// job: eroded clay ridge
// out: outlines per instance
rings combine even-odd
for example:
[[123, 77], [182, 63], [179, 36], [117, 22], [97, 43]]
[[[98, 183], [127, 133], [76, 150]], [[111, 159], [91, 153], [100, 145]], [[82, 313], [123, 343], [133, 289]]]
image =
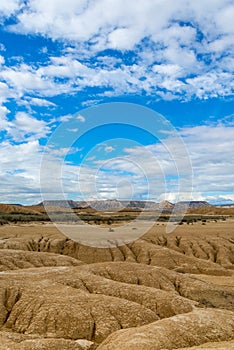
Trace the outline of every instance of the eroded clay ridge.
[[234, 314], [226, 311], [206, 309], [208, 310], [195, 310], [188, 314], [176, 316], [169, 319], [163, 320], [144, 326], [132, 329], [124, 330], [115, 333], [108, 337], [98, 349], [99, 350], [143, 350], [177, 349], [180, 347], [186, 347], [219, 340], [221, 341], [233, 339], [234, 325]]
[[[183, 232], [176, 231], [169, 235], [165, 235], [162, 230], [158, 232], [154, 228], [142, 238], [131, 244], [108, 249], [101, 249], [85, 246], [66, 238], [58, 232], [55, 228], [51, 229], [45, 227], [37, 228], [31, 235], [32, 227], [12, 227], [10, 235], [7, 235], [0, 240], [0, 248], [5, 249], [23, 250], [41, 252], [55, 253], [61, 255], [66, 255], [82, 261], [88, 263], [119, 261], [125, 261], [141, 263], [149, 265], [158, 266], [176, 270], [182, 273], [207, 274], [220, 275], [229, 274], [230, 270], [234, 270], [234, 222], [229, 231], [219, 230], [219, 226], [213, 226], [207, 228], [208, 235], [204, 234], [201, 225], [196, 225], [188, 227], [188, 236], [186, 233], [187, 228], [182, 228]], [[8, 228], [3, 227], [1, 231], [8, 232]]]
[[[184, 234], [179, 238], [178, 232], [169, 236], [150, 232], [141, 239], [129, 245], [110, 249], [96, 249], [84, 246], [63, 237], [57, 232], [38, 234], [38, 227], [24, 227], [1, 229], [0, 270], [0, 349], [46, 350], [76, 350], [87, 349], [113, 350], [202, 349], [233, 349], [234, 341], [234, 300], [232, 252], [233, 248], [232, 233], [223, 234], [219, 237], [215, 234], [191, 236]], [[219, 252], [220, 259], [213, 259], [208, 242], [212, 242], [213, 250], [222, 251], [224, 255], [230, 252], [227, 259]], [[195, 247], [195, 240], [207, 255], [200, 256], [185, 247]]]
[[[0, 274], [1, 299], [1, 325], [4, 330], [10, 330], [16, 333], [30, 335], [38, 334], [43, 338], [58, 338], [75, 340], [83, 338], [96, 344], [101, 344], [109, 335], [118, 330], [150, 324], [164, 318], [169, 318], [179, 314], [191, 313], [198, 308], [209, 306], [214, 308], [233, 309], [234, 292], [218, 286], [212, 285], [192, 276], [188, 276], [159, 267], [146, 266], [142, 264], [119, 262], [115, 263], [99, 263], [74, 267], [67, 266], [25, 269], [10, 272], [6, 271]], [[226, 315], [223, 309], [218, 315]]]

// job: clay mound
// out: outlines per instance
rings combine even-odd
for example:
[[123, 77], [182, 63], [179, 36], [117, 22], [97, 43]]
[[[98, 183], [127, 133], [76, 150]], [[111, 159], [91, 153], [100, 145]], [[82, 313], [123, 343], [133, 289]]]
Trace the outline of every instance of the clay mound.
[[148, 240], [150, 243], [170, 249], [183, 254], [189, 257], [194, 257], [199, 259], [208, 260], [224, 267], [230, 269], [234, 268], [234, 238], [229, 238], [215, 235], [212, 237], [201, 237], [200, 235], [188, 236], [181, 236], [173, 234], [169, 235], [162, 235], [158, 237], [146, 237], [146, 241]]
[[[191, 311], [196, 304], [180, 296], [175, 292], [165, 291], [137, 285], [120, 283], [96, 275], [81, 267], [49, 268], [42, 268], [21, 270], [0, 275], [0, 285], [1, 289], [0, 302], [1, 325], [16, 332], [28, 334], [39, 334], [43, 337], [52, 337], [76, 339], [82, 337], [99, 343], [115, 330], [149, 323], [164, 317]], [[8, 286], [11, 280], [11, 287]]]
[[198, 273], [220, 275], [225, 275], [229, 273], [226, 269], [221, 266], [210, 261], [203, 260], [197, 257], [192, 256], [188, 256], [185, 254], [180, 254], [183, 252], [178, 252], [172, 249], [165, 247], [158, 246], [150, 242], [143, 240], [138, 240], [137, 242], [133, 243], [130, 247], [131, 250], [137, 258], [137, 262], [143, 263], [155, 266], [161, 266], [170, 269], [178, 270], [179, 272], [196, 274]]
[[200, 307], [217, 307], [234, 310], [234, 291], [229, 288], [206, 282], [198, 278], [181, 274], [162, 268], [146, 266], [141, 264], [131, 263], [100, 263], [98, 264], [87, 265], [76, 267], [67, 267], [63, 266], [57, 267], [34, 269], [22, 270], [16, 273], [5, 273], [1, 276], [0, 285], [2, 288], [6, 288], [11, 280], [11, 285], [26, 289], [33, 289], [29, 281], [33, 281], [34, 287], [43, 285], [45, 287], [53, 282], [54, 286], [59, 285], [68, 286], [87, 293], [104, 295], [122, 299], [137, 303], [151, 310], [160, 318], [169, 317], [176, 314], [190, 311], [196, 301]]
[[93, 273], [118, 282], [134, 284], [170, 291], [176, 292], [181, 296], [198, 302], [200, 306], [218, 307], [234, 310], [234, 291], [224, 287], [208, 283], [197, 278], [191, 275], [185, 275], [163, 268], [147, 266], [142, 264], [126, 263], [100, 263], [91, 265], [83, 266], [82, 269], [91, 271]]
[[24, 207], [19, 205], [3, 204], [0, 203], [0, 213], [12, 214], [12, 213], [35, 214], [39, 214], [39, 211], [35, 209], [37, 208]]
[[83, 339], [75, 341], [72, 341], [60, 339], [39, 339], [37, 340], [27, 340], [17, 346], [13, 345], [15, 346], [11, 349], [14, 350], [49, 350], [62, 350], [66, 349], [73, 350], [93, 350], [97, 347], [94, 347], [94, 343]]
[[209, 342], [226, 341], [234, 339], [234, 312], [208, 309], [206, 310], [195, 310], [188, 314], [178, 315], [171, 318], [158, 321], [146, 326], [118, 331], [108, 337], [98, 348], [98, 350], [143, 350], [177, 349], [182, 347], [186, 347], [203, 344]]
[[195, 214], [200, 215], [198, 214], [207, 215], [228, 215], [233, 216], [234, 214], [234, 207], [222, 207], [214, 206], [211, 206], [207, 207], [202, 207], [198, 208], [188, 209], [187, 213], [190, 214]]
[[140, 263], [148, 265], [159, 266], [185, 273], [220, 275], [229, 275], [230, 273], [225, 268], [214, 262], [193, 256], [188, 256], [183, 252], [176, 251], [160, 245], [142, 239], [128, 245], [108, 249], [96, 248], [85, 246], [66, 238], [43, 237], [39, 236], [38, 238], [28, 239], [17, 237], [6, 239], [0, 243], [0, 248], [11, 249], [15, 249], [47, 252], [67, 255], [89, 264], [99, 262], [123, 261]]
[[169, 235], [165, 235], [165, 227], [162, 223], [153, 228], [141, 239], [131, 244], [110, 249], [101, 249], [84, 246], [63, 236], [51, 225], [8, 225], [0, 227], [0, 266], [1, 270], [0, 275], [0, 350], [66, 350], [93, 350], [98, 348], [102, 350], [139, 350], [176, 349], [180, 350], [211, 349], [226, 350], [233, 349], [234, 335], [234, 300], [233, 247], [233, 223], [229, 220], [211, 224], [178, 225], [175, 232]]
[[75, 341], [68, 340], [64, 339], [53, 339], [55, 338], [45, 339], [41, 338], [31, 339], [29, 337], [15, 333], [9, 332], [0, 332], [0, 350], [49, 350], [47, 349], [54, 350], [62, 350], [66, 349], [73, 350], [94, 350], [96, 347], [94, 343], [83, 339], [79, 339]]
[[33, 205], [29, 206], [24, 206], [24, 208], [28, 210], [37, 212], [41, 214], [44, 213], [46, 213], [46, 211], [44, 207], [42, 206], [36, 205]]
[[60, 283], [71, 286], [71, 287], [87, 291], [92, 294], [100, 294], [115, 297], [137, 303], [152, 311], [160, 318], [169, 317], [181, 313], [185, 313], [191, 311], [196, 303], [189, 300], [177, 294], [176, 290], [170, 291], [166, 291], [143, 285], [124, 283], [105, 278], [105, 277], [96, 275], [90, 272], [87, 272], [82, 269], [73, 269], [55, 279]]
[[100, 295], [90, 294], [67, 287], [56, 285], [54, 287], [50, 287], [34, 290], [32, 294], [25, 292], [19, 297], [6, 319], [4, 327], [19, 333], [30, 334], [36, 334], [42, 337], [64, 338], [74, 340], [82, 338], [99, 343], [100, 343], [110, 334], [115, 331], [120, 329], [143, 325], [157, 320], [158, 316], [150, 310], [136, 303], [127, 301], [127, 300]]
[[215, 350], [234, 350], [234, 341], [228, 341], [230, 342], [225, 342], [211, 343], [207, 343], [200, 346], [191, 347], [187, 348], [181, 348], [177, 350]]
[[0, 250], [0, 271], [14, 270], [18, 269], [22, 269], [35, 267], [52, 266], [76, 266], [83, 265], [84, 263], [70, 257], [56, 254], [43, 253], [23, 251], [17, 250], [10, 250], [4, 249], [6, 250]]

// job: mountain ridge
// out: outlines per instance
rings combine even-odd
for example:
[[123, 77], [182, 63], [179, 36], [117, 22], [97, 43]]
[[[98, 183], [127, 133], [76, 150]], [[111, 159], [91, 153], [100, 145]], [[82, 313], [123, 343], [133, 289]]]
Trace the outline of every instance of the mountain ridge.
[[174, 204], [166, 200], [159, 202], [140, 200], [119, 200], [113, 199], [111, 200], [95, 200], [84, 202], [86, 201], [62, 200], [47, 200], [42, 202], [38, 204], [38, 206], [53, 207], [53, 206], [57, 207], [77, 209], [87, 209], [92, 208], [98, 210], [107, 210], [116, 209], [120, 210], [124, 209], [128, 209], [143, 210], [141, 209], [150, 210], [173, 210], [174, 208], [182, 210], [187, 209], [204, 207], [213, 206], [205, 201], [180, 201]]

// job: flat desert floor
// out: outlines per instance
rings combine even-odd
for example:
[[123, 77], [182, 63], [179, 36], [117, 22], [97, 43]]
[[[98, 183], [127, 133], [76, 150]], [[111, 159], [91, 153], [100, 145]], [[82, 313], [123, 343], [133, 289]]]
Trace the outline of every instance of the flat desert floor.
[[[156, 223], [142, 237], [141, 233], [147, 228], [148, 223], [142, 223], [141, 227], [134, 223], [134, 227], [113, 227], [113, 231], [109, 231], [108, 227], [100, 229], [86, 225], [61, 225], [62, 232], [69, 230], [69, 235], [65, 236], [52, 224], [32, 223], [0, 226], [0, 350], [121, 350], [212, 349], [227, 350], [234, 349], [234, 218], [223, 221], [176, 225], [171, 233], [167, 233], [167, 223]], [[125, 243], [119, 246], [121, 240]], [[102, 243], [109, 242], [109, 246]]]

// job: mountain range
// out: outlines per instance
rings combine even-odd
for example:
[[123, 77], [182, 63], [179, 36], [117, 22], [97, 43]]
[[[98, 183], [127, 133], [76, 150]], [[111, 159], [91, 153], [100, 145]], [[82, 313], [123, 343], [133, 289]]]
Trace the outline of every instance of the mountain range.
[[121, 200], [122, 201], [114, 200], [99, 200], [84, 202], [86, 201], [60, 200], [47, 200], [38, 204], [38, 206], [51, 207], [69, 208], [76, 209], [85, 209], [92, 208], [96, 210], [102, 211], [107, 210], [122, 210], [120, 209], [141, 210], [143, 209], [148, 210], [167, 210], [171, 211], [175, 208], [179, 210], [192, 209], [211, 206], [212, 205], [205, 201], [181, 201], [174, 204], [166, 200], [158, 203], [151, 201], [129, 200], [131, 201]]

